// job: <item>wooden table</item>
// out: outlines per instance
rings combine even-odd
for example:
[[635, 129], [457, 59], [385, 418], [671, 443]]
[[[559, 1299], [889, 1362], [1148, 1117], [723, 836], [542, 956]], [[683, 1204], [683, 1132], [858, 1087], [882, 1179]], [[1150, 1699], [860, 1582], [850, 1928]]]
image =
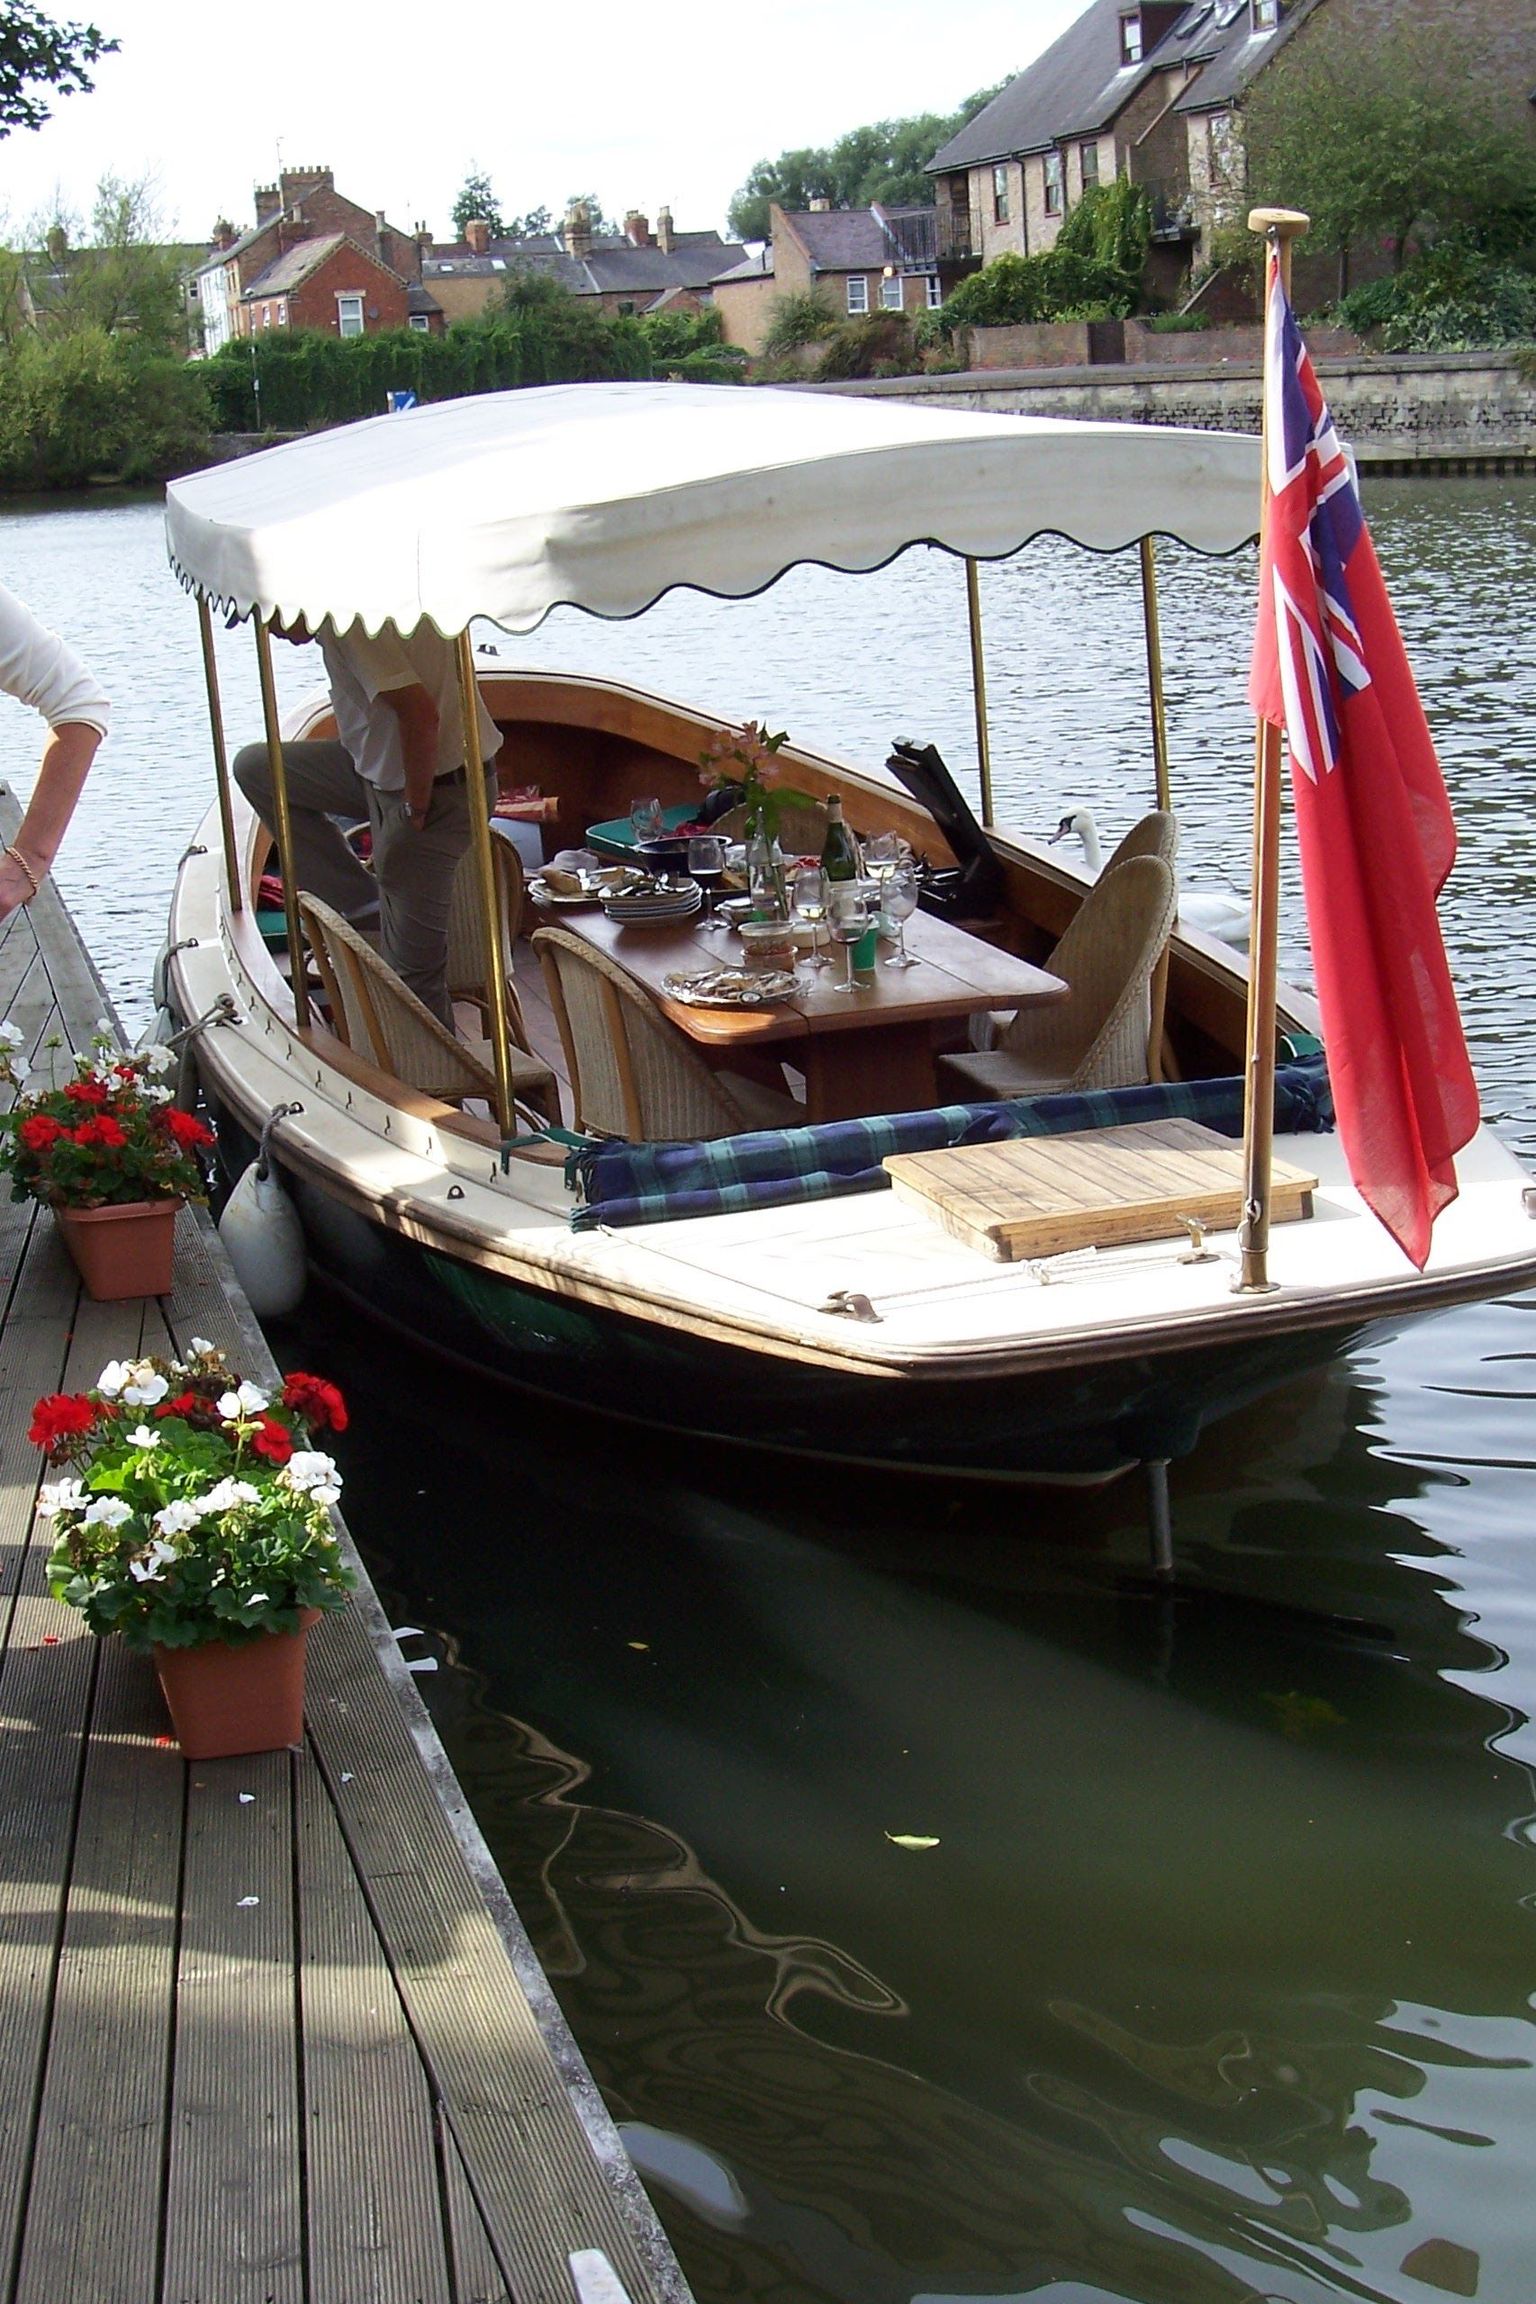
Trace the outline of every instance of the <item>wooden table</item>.
[[929, 1108], [937, 1100], [932, 1027], [983, 1011], [1024, 1009], [1067, 997], [1063, 981], [987, 944], [951, 923], [918, 912], [907, 924], [907, 947], [923, 964], [905, 971], [883, 965], [891, 946], [882, 944], [873, 982], [848, 993], [835, 989], [844, 976], [842, 951], [833, 949], [833, 966], [813, 973], [805, 955], [798, 966], [802, 989], [789, 1003], [752, 1011], [699, 1008], [667, 999], [663, 983], [667, 975], [741, 963], [742, 947], [735, 934], [704, 932], [699, 920], [619, 926], [597, 908], [541, 912], [540, 922], [570, 929], [612, 958], [655, 996], [663, 1011], [705, 1054], [724, 1065], [756, 1050], [791, 1063], [806, 1077], [808, 1121]]

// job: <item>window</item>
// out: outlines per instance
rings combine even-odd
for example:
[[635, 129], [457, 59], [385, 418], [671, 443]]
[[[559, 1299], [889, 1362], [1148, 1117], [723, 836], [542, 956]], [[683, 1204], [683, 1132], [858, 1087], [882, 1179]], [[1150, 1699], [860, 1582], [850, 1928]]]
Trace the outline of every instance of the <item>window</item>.
[[1058, 151], [1045, 154], [1043, 163], [1044, 183], [1044, 209], [1047, 216], [1060, 215], [1063, 211], [1063, 169], [1062, 156]]
[[849, 315], [864, 315], [869, 310], [868, 281], [862, 276], [849, 276], [846, 285], [846, 307]]
[[270, 303], [264, 303], [262, 309], [262, 327], [269, 330], [272, 325], [272, 312]]
[[902, 310], [904, 301], [902, 281], [900, 275], [888, 275], [882, 278], [881, 287], [881, 307], [888, 310]]
[[361, 294], [337, 294], [338, 329], [343, 338], [361, 336], [364, 332], [363, 298]]
[[1254, 30], [1259, 31], [1272, 29], [1278, 24], [1279, 12], [1278, 0], [1252, 0], [1252, 19]]
[[413, 313], [408, 316], [408, 326], [411, 331], [423, 333], [429, 332], [430, 323], [428, 315], [424, 313]]
[[942, 306], [943, 296], [941, 278], [936, 274], [928, 274], [925, 279], [926, 305], [928, 309], [937, 309]]
[[1137, 64], [1142, 60], [1143, 48], [1141, 19], [1138, 11], [1121, 14], [1119, 21], [1121, 61], [1123, 66]]
[[1096, 140], [1083, 143], [1080, 148], [1081, 179], [1084, 192], [1099, 184], [1099, 146]]
[[1005, 225], [1010, 219], [1008, 170], [1005, 164], [994, 165], [992, 172], [992, 203], [994, 222]]

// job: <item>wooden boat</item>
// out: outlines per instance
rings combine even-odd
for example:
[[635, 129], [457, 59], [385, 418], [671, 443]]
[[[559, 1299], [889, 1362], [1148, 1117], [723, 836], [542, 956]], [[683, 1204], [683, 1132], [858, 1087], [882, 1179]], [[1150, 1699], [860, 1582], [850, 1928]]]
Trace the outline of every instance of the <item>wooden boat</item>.
[[[1092, 1478], [1185, 1453], [1205, 1422], [1375, 1329], [1536, 1279], [1536, 1239], [1525, 1176], [1485, 1129], [1458, 1162], [1462, 1194], [1440, 1220], [1427, 1269], [1415, 1272], [1357, 1199], [1335, 1136], [1276, 1134], [1276, 1157], [1317, 1178], [1310, 1219], [1275, 1226], [1270, 1292], [1235, 1294], [1231, 1224], [1192, 1252], [1188, 1234], [996, 1262], [893, 1191], [574, 1229], [563, 1158], [535, 1145], [503, 1154], [498, 1123], [441, 1103], [363, 1062], [295, 1008], [295, 992], [260, 931], [252, 896], [271, 843], [226, 787], [180, 872], [171, 913], [168, 994], [185, 1023], [227, 1011], [196, 1038], [201, 1083], [234, 1158], [243, 1158], [281, 1105], [270, 1146], [317, 1264], [368, 1313], [529, 1390], [658, 1427], [823, 1458], [985, 1477]], [[1202, 550], [1233, 550], [1256, 527], [1258, 443], [1220, 435], [950, 415], [883, 402], [665, 385], [529, 391], [382, 418], [173, 485], [167, 517], [173, 566], [199, 599], [211, 669], [212, 611], [409, 627], [424, 615], [460, 642], [523, 781], [558, 798], [558, 846], [625, 812], [635, 791], [697, 802], [699, 754], [719, 723], [688, 707], [615, 684], [472, 659], [470, 618], [528, 631], [557, 602], [628, 617], [679, 584], [744, 597], [803, 559], [867, 571], [921, 540], [971, 559], [1009, 555], [1048, 531], [1103, 551], [1167, 533]], [[1243, 1069], [1246, 962], [1190, 929], [1174, 934], [1167, 985], [1166, 1046], [1182, 1081], [1231, 1077]], [[1038, 959], [1082, 902], [1086, 878], [1059, 854], [991, 828], [1001, 890], [979, 931], [1000, 948]], [[859, 831], [898, 830], [937, 865], [963, 862], [928, 814], [894, 782], [786, 748], [785, 774], [812, 790], [839, 789]], [[1304, 1037], [1317, 1023], [1307, 1000], [1281, 988], [1279, 1030]]]

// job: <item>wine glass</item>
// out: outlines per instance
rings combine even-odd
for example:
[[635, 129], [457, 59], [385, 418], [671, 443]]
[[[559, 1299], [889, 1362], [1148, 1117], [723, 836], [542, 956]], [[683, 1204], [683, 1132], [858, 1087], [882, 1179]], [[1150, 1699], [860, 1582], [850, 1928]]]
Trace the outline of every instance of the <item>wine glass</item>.
[[689, 838], [687, 848], [687, 863], [689, 874], [704, 890], [705, 900], [702, 927], [711, 931], [720, 925], [714, 911], [717, 890], [724, 876], [725, 864], [725, 845], [721, 837], [710, 835], [694, 835]]
[[819, 945], [819, 930], [828, 915], [829, 882], [824, 870], [818, 865], [800, 868], [794, 876], [791, 888], [791, 908], [793, 916], [808, 923], [811, 929], [811, 968], [818, 971], [830, 964], [829, 956], [821, 952]]
[[831, 887], [828, 916], [831, 938], [845, 948], [846, 979], [832, 989], [852, 994], [858, 989], [854, 973], [853, 951], [870, 927], [866, 891], [855, 883], [836, 883]]
[[659, 797], [638, 797], [630, 803], [629, 820], [637, 846], [663, 837], [665, 833], [665, 817]]
[[918, 956], [907, 953], [905, 945], [906, 922], [919, 906], [919, 886], [916, 874], [908, 868], [899, 868], [886, 884], [883, 901], [883, 912], [896, 923], [898, 939], [897, 950], [886, 958], [885, 965], [900, 968], [908, 968], [922, 964]]
[[863, 858], [865, 875], [876, 884], [880, 914], [885, 912], [884, 895], [891, 879], [900, 868], [903, 858], [903, 844], [898, 835], [891, 832], [883, 832], [870, 837], [864, 844]]

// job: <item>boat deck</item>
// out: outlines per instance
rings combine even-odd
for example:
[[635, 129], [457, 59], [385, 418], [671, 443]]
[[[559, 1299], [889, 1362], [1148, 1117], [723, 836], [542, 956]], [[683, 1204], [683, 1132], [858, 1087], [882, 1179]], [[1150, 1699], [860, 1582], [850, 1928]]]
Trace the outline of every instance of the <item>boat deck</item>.
[[[47, 1598], [33, 1504], [43, 1461], [26, 1440], [32, 1400], [47, 1390], [88, 1385], [108, 1359], [213, 1339], [250, 1375], [274, 1371], [205, 1219], [180, 1216], [174, 1296], [113, 1306], [84, 1300], [51, 1222], [30, 1204], [0, 1203], [0, 1830], [0, 2243], [11, 2304], [362, 2304], [686, 2303], [688, 2290], [560, 2018], [366, 1579], [346, 1610], [312, 1633], [306, 1743], [283, 1754], [187, 1765], [174, 1745], [148, 1660], [86, 1634], [77, 1615]], [[52, 1033], [79, 1045], [108, 1003], [50, 882], [35, 903], [0, 928], [0, 1009], [37, 1049]], [[14, 833], [14, 801], [1, 795], [0, 831]]]

